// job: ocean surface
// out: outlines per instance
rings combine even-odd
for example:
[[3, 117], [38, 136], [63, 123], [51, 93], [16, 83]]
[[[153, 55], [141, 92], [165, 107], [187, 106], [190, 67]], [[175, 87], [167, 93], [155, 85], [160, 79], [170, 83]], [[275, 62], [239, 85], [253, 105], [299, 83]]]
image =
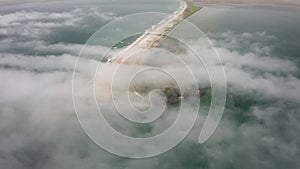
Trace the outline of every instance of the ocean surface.
[[197, 14], [190, 18], [190, 21], [200, 28], [203, 32], [208, 33], [212, 32], [215, 33], [220, 33], [228, 31], [232, 31], [238, 33], [242, 33], [249, 32], [247, 33], [263, 32], [275, 36], [278, 40], [268, 41], [264, 39], [258, 39], [261, 41], [265, 41], [273, 46], [272, 56], [274, 56], [296, 60], [299, 64], [300, 52], [299, 45], [300, 34], [299, 29], [300, 21], [299, 17], [299, 12], [298, 8], [287, 7], [265, 6], [210, 6], [205, 8]]

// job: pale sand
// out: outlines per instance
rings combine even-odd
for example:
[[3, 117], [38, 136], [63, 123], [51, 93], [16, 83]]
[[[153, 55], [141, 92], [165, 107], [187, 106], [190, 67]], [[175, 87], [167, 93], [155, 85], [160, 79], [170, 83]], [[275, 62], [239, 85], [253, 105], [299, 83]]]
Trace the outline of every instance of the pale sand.
[[[165, 33], [164, 35], [165, 30], [169, 28], [171, 24], [172, 29], [174, 24], [175, 25], [183, 20], [184, 20], [184, 12], [185, 14], [187, 7], [188, 9], [188, 4], [183, 0], [185, 4], [184, 8], [175, 15], [164, 22], [155, 28], [155, 29], [150, 32], [146, 33], [129, 46], [124, 50], [119, 53], [111, 60], [108, 62], [119, 63], [128, 63], [141, 64], [145, 58], [141, 58], [138, 60], [132, 60], [127, 57], [134, 53], [142, 49], [144, 49], [156, 47], [161, 40], [164, 39]], [[287, 2], [294, 2], [295, 1], [287, 0], [244, 0], [246, 1], [238, 0], [191, 0], [189, 1], [193, 1], [199, 5], [218, 4], [224, 4], [228, 3], [233, 4], [243, 4], [260, 5], [264, 4], [279, 5], [283, 5], [287, 6]], [[293, 4], [289, 3], [289, 6]], [[296, 6], [295, 4], [292, 6]]]
[[[183, 0], [184, 6], [177, 14], [176, 14], [172, 17], [166, 20], [158, 26], [151, 31], [145, 34], [139, 38], [133, 43], [124, 50], [119, 53], [112, 61], [115, 63], [119, 63], [130, 62], [132, 61], [128, 60], [126, 56], [129, 56], [137, 51], [141, 49], [145, 49], [149, 48], [156, 47], [161, 39], [163, 39], [165, 35], [164, 33], [167, 29], [171, 29], [175, 25], [183, 20], [184, 20], [184, 14], [188, 8], [188, 4], [184, 1]], [[139, 61], [134, 61], [137, 62]]]

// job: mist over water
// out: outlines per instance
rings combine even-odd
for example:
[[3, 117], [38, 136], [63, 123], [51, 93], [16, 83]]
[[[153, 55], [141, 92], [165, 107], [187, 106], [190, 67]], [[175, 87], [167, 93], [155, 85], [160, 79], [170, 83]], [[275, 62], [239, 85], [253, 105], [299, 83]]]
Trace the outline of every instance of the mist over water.
[[[71, 91], [71, 80], [75, 61], [86, 40], [98, 29], [105, 24], [121, 16], [139, 11], [155, 11], [171, 13], [177, 9], [178, 3], [159, 3], [154, 2], [149, 5], [128, 3], [91, 3], [80, 3], [71, 7], [71, 3], [61, 2], [54, 2], [46, 4], [27, 4], [0, 8], [0, 149], [0, 165], [6, 169], [26, 168], [30, 169], [55, 168], [61, 169], [104, 168], [192, 168], [299, 168], [300, 127], [299, 122], [300, 95], [299, 62], [299, 12], [293, 9], [272, 7], [263, 8], [259, 7], [236, 8], [226, 7], [207, 7], [189, 19], [208, 35], [216, 46], [224, 65], [227, 77], [228, 91], [226, 107], [222, 121], [213, 137], [204, 144], [199, 144], [197, 140], [209, 105], [204, 103], [200, 110], [199, 117], [192, 131], [185, 140], [173, 149], [162, 155], [152, 158], [140, 160], [132, 160], [114, 156], [101, 149], [88, 138], [81, 128], [74, 112]], [[168, 107], [166, 115], [154, 124], [140, 126], [129, 122], [111, 113], [109, 98], [105, 101], [107, 95], [102, 88], [107, 80], [99, 74], [99, 97], [106, 106], [105, 114], [115, 128], [129, 135], [140, 137], [145, 137], [159, 133], [170, 126], [176, 117], [177, 107]], [[86, 59], [79, 68], [83, 89], [80, 94], [86, 96], [85, 86], [91, 85], [84, 80], [92, 74], [92, 68], [98, 65], [97, 53], [106, 51], [109, 47], [104, 46], [89, 46], [91, 59]], [[156, 55], [158, 59], [148, 60], [148, 64], [158, 65], [157, 60], [165, 55], [162, 66], [182, 74], [180, 66], [176, 67], [170, 57], [163, 52]], [[204, 39], [196, 39], [193, 47], [202, 51], [204, 57], [211, 52]], [[135, 83], [143, 83], [145, 78], [154, 80], [157, 75], [163, 83], [164, 76], [157, 74], [149, 74]], [[209, 86], [209, 82], [199, 69], [200, 84], [205, 87]], [[114, 67], [103, 63], [107, 78]], [[150, 105], [137, 99], [137, 107], [142, 109]], [[87, 99], [85, 104], [80, 108], [90, 111], [91, 100]], [[123, 69], [133, 71], [140, 67], [124, 65]], [[210, 60], [210, 67], [219, 67], [215, 60]], [[200, 65], [193, 65], [190, 59], [191, 64], [197, 71]], [[156, 95], [156, 99], [164, 99], [160, 95]], [[182, 58], [190, 56], [185, 54]]]

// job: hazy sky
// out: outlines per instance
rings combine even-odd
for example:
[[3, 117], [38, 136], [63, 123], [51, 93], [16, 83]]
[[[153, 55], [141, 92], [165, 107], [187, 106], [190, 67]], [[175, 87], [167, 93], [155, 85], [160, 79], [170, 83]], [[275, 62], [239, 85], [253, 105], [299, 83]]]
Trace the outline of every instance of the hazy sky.
[[[198, 1], [214, 2], [212, 3], [221, 2], [226, 2], [243, 3], [249, 2], [260, 3], [265, 3], [286, 4], [300, 4], [299, 0], [196, 0]], [[51, 1], [71, 1], [69, 0], [0, 0], [0, 5], [3, 4], [14, 4], [19, 3], [34, 2]], [[108, 1], [106, 0], [93, 0], [96, 1]], [[170, 1], [168, 0], [163, 0], [166, 1]], [[120, 0], [118, 1], [122, 1], [124, 0]], [[77, 1], [79, 0], [75, 0]]]

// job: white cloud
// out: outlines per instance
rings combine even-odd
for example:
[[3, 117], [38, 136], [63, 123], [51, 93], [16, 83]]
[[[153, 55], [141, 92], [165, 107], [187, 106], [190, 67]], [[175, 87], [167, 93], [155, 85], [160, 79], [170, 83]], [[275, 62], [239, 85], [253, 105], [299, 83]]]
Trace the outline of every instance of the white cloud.
[[[55, 31], [57, 27], [75, 26], [86, 22], [86, 15], [98, 15], [92, 9], [87, 13], [75, 10], [61, 13], [24, 12], [2, 15], [0, 21], [0, 33], [8, 36], [1, 40], [0, 55], [0, 164], [5, 168], [120, 168], [140, 168], [144, 166], [151, 168], [199, 168], [203, 167], [216, 168], [232, 167], [239, 168], [281, 168], [284, 164], [290, 168], [297, 168], [300, 164], [296, 161], [299, 154], [299, 92], [300, 80], [296, 75], [299, 71], [295, 62], [271, 56], [272, 45], [264, 43], [277, 38], [266, 33], [247, 33], [237, 34], [233, 32], [226, 32], [222, 34], [210, 34], [217, 46], [223, 60], [229, 86], [228, 105], [222, 122], [214, 136], [205, 145], [199, 145], [196, 140], [201, 124], [196, 125], [195, 130], [183, 143], [173, 150], [161, 156], [140, 161], [117, 158], [101, 150], [88, 139], [81, 129], [74, 113], [71, 92], [72, 69], [77, 55], [83, 45], [65, 42], [51, 43], [44, 39], [40, 39], [41, 35]], [[108, 117], [117, 128], [128, 134], [148, 136], [162, 131], [170, 125], [176, 116], [175, 109], [168, 109], [170, 116], [161, 119], [157, 124], [143, 130], [132, 124], [121, 120], [111, 109], [111, 104], [107, 102]], [[80, 94], [87, 95], [85, 89], [91, 85], [85, 78], [93, 75], [93, 69], [98, 64], [94, 59], [81, 61], [78, 73], [83, 77], [78, 83], [83, 87]], [[99, 79], [99, 95], [105, 95], [105, 85], [116, 65], [102, 65], [106, 75]], [[180, 66], [175, 61], [169, 62], [165, 59], [162, 67], [174, 72], [182, 79], [186, 77]], [[163, 83], [169, 79], [150, 72], [149, 76], [142, 76], [141, 82], [149, 81], [154, 85]], [[105, 47], [89, 46], [91, 57], [95, 56], [106, 51]], [[204, 55], [210, 50], [200, 39], [194, 46], [200, 48]], [[134, 71], [141, 67], [126, 65], [121, 73], [126, 80], [126, 72]], [[156, 60], [166, 53], [158, 53], [154, 60], [149, 60], [149, 64], [158, 64]], [[249, 103], [243, 109], [243, 100], [232, 100], [241, 95]], [[89, 112], [92, 101], [88, 98], [83, 106]], [[216, 61], [208, 59], [210, 67], [217, 67]], [[189, 62], [194, 69], [199, 69], [199, 66]], [[98, 16], [104, 20], [112, 18], [105, 18], [100, 12]], [[200, 114], [199, 122], [205, 118], [204, 114]], [[207, 84], [207, 78], [200, 78], [202, 82]], [[205, 73], [200, 72], [198, 77], [205, 77]], [[160, 77], [158, 81], [153, 80], [156, 76]], [[246, 50], [242, 50], [246, 45], [250, 47]], [[24, 37], [22, 42], [17, 38]], [[191, 83], [186, 79], [187, 84]]]
[[[113, 13], [106, 13], [102, 11], [98, 8], [93, 8], [85, 9], [81, 8], [77, 8], [70, 11], [64, 12], [49, 12], [27, 11], [17, 11], [13, 13], [4, 14], [0, 15], [0, 36], [6, 36], [23, 38], [32, 39], [38, 39], [49, 38], [46, 40], [50, 40], [53, 38], [50, 36], [63, 36], [63, 32], [61, 33], [64, 29], [68, 29], [76, 31], [76, 29], [84, 31], [87, 30], [95, 24], [105, 23], [116, 18]], [[93, 20], [92, 24], [89, 22]], [[91, 24], [89, 27], [87, 24]], [[54, 34], [57, 33], [58, 35]]]

